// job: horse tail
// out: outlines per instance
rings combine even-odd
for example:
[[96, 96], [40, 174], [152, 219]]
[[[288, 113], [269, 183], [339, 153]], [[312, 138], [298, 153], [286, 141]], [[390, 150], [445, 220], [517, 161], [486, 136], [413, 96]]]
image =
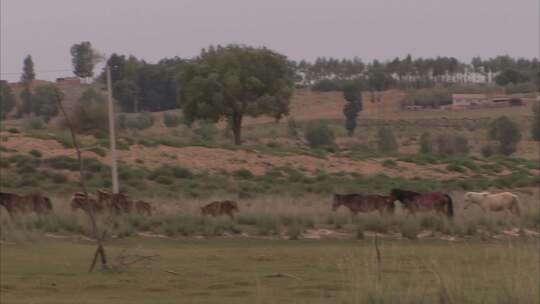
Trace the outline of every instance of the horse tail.
[[453, 205], [453, 201], [451, 197], [447, 194], [445, 194], [446, 199], [447, 197], [448, 210], [447, 208], [448, 215], [449, 217], [453, 217], [454, 215]]

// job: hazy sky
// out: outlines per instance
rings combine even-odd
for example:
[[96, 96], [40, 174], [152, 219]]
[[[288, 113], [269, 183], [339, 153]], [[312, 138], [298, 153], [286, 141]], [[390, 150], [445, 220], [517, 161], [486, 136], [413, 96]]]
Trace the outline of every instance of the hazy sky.
[[19, 0], [0, 0], [1, 13], [0, 68], [3, 79], [18, 79], [19, 75], [9, 73], [21, 71], [23, 57], [28, 54], [33, 55], [38, 78], [45, 79], [72, 74], [68, 72], [45, 73], [40, 71], [71, 69], [70, 45], [85, 40], [107, 55], [113, 52], [131, 54], [151, 62], [170, 56], [191, 57], [197, 55], [201, 48], [214, 44], [240, 43], [258, 46], [265, 46], [283, 53], [293, 59], [313, 59], [319, 56], [346, 57], [358, 56], [365, 60], [378, 59], [382, 60], [410, 53], [414, 56], [452, 56], [466, 60], [477, 55], [487, 57], [503, 54], [533, 58], [539, 56], [539, 0], [261, 0]]

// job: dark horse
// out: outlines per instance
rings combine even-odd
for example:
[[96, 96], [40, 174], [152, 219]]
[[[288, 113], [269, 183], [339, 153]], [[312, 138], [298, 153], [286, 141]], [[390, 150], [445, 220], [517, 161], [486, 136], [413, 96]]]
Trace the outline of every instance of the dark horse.
[[332, 208], [335, 212], [341, 205], [348, 207], [350, 211], [356, 215], [359, 212], [367, 213], [373, 211], [377, 210], [381, 216], [385, 210], [389, 212], [389, 213], [393, 213], [395, 207], [394, 202], [390, 196], [373, 195], [357, 194], [334, 194], [334, 199], [333, 203]]
[[12, 216], [18, 213], [27, 213], [34, 212], [37, 214], [46, 214], [51, 212], [53, 208], [51, 202], [49, 198], [38, 193], [27, 195], [23, 195], [23, 196], [11, 193], [0, 192], [0, 206], [3, 206], [8, 212]]
[[404, 208], [408, 210], [410, 214], [415, 214], [417, 212], [425, 212], [433, 210], [439, 213], [443, 213], [450, 217], [454, 217], [453, 202], [451, 198], [448, 194], [440, 192], [436, 192], [420, 193], [412, 191], [397, 189], [392, 189], [390, 195], [393, 201], [397, 200], [401, 202]]
[[202, 215], [210, 215], [216, 217], [222, 215], [227, 215], [232, 218], [234, 217], [234, 213], [239, 211], [237, 202], [228, 200], [222, 201], [216, 201], [209, 204], [203, 207], [201, 207], [201, 211]]

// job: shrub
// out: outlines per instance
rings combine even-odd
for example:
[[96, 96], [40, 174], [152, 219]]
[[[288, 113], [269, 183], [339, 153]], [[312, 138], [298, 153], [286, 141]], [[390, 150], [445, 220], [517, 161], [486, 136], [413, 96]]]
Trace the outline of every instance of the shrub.
[[463, 167], [457, 164], [451, 163], [453, 164], [448, 164], [446, 167], [447, 170], [450, 171], [458, 172], [463, 173], [466, 171]]
[[174, 128], [181, 124], [182, 120], [178, 115], [171, 113], [165, 113], [163, 117], [163, 121], [165, 126], [169, 128]]
[[149, 113], [145, 112], [133, 117], [119, 116], [119, 127], [123, 129], [134, 129], [143, 130], [149, 128], [154, 125], [154, 120], [153, 116]]
[[192, 179], [193, 177], [193, 173], [187, 168], [175, 166], [176, 167], [172, 167], [172, 170], [174, 177], [181, 179]]
[[6, 131], [10, 132], [8, 133], [17, 134], [21, 132], [16, 128], [10, 128]]
[[305, 134], [305, 138], [311, 147], [314, 148], [327, 146], [331, 146], [335, 145], [335, 137], [333, 132], [326, 123], [319, 122], [315, 122], [308, 124]]
[[174, 182], [175, 181], [171, 178], [167, 176], [158, 176], [155, 180], [157, 183], [165, 185], [172, 185]]
[[251, 171], [247, 170], [249, 169], [241, 168], [243, 169], [239, 169], [235, 171], [234, 172], [234, 176], [241, 179], [250, 179], [254, 177], [254, 176]]
[[384, 167], [391, 168], [396, 168], [398, 167], [396, 162], [392, 160], [388, 159], [386, 160], [384, 160], [382, 164]]
[[499, 145], [498, 149], [501, 154], [506, 155], [510, 155], [516, 151], [516, 147], [517, 143], [521, 140], [521, 134], [518, 125], [507, 117], [502, 115], [491, 123], [489, 131], [489, 135], [490, 139], [498, 141]]
[[486, 144], [488, 145], [484, 145], [481, 149], [481, 154], [485, 157], [489, 157], [493, 156], [496, 152], [497, 151], [497, 147], [495, 145], [491, 144]]
[[68, 179], [64, 174], [60, 173], [49, 173], [49, 175], [53, 183], [58, 184], [62, 184], [67, 182], [68, 180]]
[[199, 124], [198, 128], [194, 129], [193, 133], [201, 139], [205, 141], [212, 141], [214, 138], [219, 132], [214, 123], [207, 121], [201, 121]]
[[41, 158], [42, 157], [42, 153], [38, 150], [37, 149], [33, 149], [28, 153], [31, 155], [37, 158]]
[[398, 144], [394, 135], [392, 129], [391, 129], [387, 127], [383, 127], [378, 130], [377, 136], [379, 152], [384, 153], [389, 153], [396, 152], [398, 148]]
[[[108, 110], [106, 104], [103, 102], [81, 102], [76, 103], [69, 114], [70, 118], [70, 121], [75, 132], [83, 134], [107, 134], [108, 130]], [[60, 122], [66, 129], [68, 126], [67, 121], [64, 119]]]
[[288, 136], [294, 138], [298, 137], [298, 133], [297, 129], [298, 127], [295, 119], [293, 118], [295, 117], [289, 117], [287, 121], [287, 126]]
[[29, 119], [25, 122], [26, 129], [27, 128], [33, 130], [39, 130], [44, 129], [45, 126], [43, 121], [41, 118], [37, 117], [33, 117]]
[[420, 137], [420, 152], [425, 154], [432, 153], [433, 151], [433, 145], [431, 135], [429, 132], [424, 132]]
[[466, 154], [469, 152], [468, 141], [465, 137], [460, 135], [440, 134], [437, 138], [436, 142], [437, 144], [437, 149], [439, 154], [451, 155], [460, 154]]
[[533, 108], [533, 122], [532, 126], [531, 133], [533, 140], [538, 141], [540, 141], [540, 103], [537, 103]]

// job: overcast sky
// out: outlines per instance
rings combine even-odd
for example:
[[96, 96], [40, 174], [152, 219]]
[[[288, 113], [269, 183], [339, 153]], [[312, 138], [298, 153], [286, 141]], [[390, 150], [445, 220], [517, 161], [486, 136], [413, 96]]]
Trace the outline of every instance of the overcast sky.
[[29, 54], [33, 55], [38, 79], [48, 79], [72, 73], [68, 72], [46, 73], [42, 71], [71, 69], [70, 46], [75, 42], [88, 41], [106, 55], [113, 53], [131, 54], [151, 62], [171, 56], [190, 57], [197, 55], [201, 48], [214, 44], [240, 43], [271, 48], [297, 60], [304, 59], [312, 60], [318, 56], [347, 57], [358, 56], [365, 60], [386, 59], [411, 53], [414, 57], [453, 56], [466, 61], [477, 55], [484, 57], [506, 54], [531, 58], [539, 56], [539, 0], [314, 0], [74, 0], [1, 0], [0, 71], [3, 79], [17, 80], [21, 69], [23, 57]]

